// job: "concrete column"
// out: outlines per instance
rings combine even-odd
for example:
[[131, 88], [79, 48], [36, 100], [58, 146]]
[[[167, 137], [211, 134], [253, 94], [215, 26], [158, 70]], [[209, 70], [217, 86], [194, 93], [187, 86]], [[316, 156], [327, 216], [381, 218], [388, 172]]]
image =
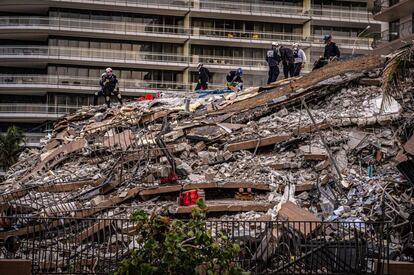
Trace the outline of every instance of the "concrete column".
[[311, 8], [311, 0], [304, 0], [303, 3], [303, 12], [304, 14], [308, 13], [308, 12]]
[[[188, 64], [189, 66], [192, 62], [191, 51], [191, 44], [189, 39], [191, 32], [191, 25], [190, 12], [186, 14], [184, 18], [184, 25], [183, 27], [189, 31], [188, 36], [188, 40], [184, 42], [183, 49], [183, 55], [187, 57], [188, 59]], [[183, 83], [189, 85], [187, 84], [191, 84], [190, 81], [190, 72], [188, 68], [183, 71]]]
[[311, 21], [307, 21], [309, 22], [304, 23], [303, 28], [303, 39], [309, 40], [310, 36], [312, 35], [311, 26]]

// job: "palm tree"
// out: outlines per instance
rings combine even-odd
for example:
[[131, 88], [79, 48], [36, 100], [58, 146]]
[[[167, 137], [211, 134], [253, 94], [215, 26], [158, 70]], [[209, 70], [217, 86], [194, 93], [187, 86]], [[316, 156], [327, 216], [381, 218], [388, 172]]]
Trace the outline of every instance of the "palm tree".
[[385, 67], [383, 71], [383, 99], [381, 105], [381, 112], [388, 105], [392, 98], [397, 96], [401, 91], [399, 88], [399, 84], [400, 80], [410, 76], [411, 72], [409, 68], [413, 66], [414, 56], [414, 44], [408, 44], [389, 56]]
[[19, 154], [20, 154], [24, 147], [23, 145], [25, 141], [23, 131], [15, 126], [10, 126], [7, 130], [5, 134], [0, 135], [0, 162], [6, 170], [15, 163], [17, 162]]

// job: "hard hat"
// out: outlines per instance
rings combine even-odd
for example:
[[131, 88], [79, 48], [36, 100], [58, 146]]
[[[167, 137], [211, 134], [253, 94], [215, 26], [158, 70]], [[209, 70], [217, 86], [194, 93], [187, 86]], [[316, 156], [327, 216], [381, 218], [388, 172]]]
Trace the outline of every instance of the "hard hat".
[[325, 41], [326, 41], [332, 38], [331, 34], [326, 34], [323, 39]]
[[293, 43], [293, 48], [298, 48], [299, 46], [299, 44], [297, 43]]
[[242, 76], [243, 75], [243, 71], [242, 68], [238, 68], [236, 72], [237, 75]]
[[107, 69], [106, 67], [106, 71], [105, 69], [106, 73], [112, 73], [112, 68], [108, 67]]
[[106, 73], [102, 73], [101, 78], [102, 78], [106, 76]]
[[279, 46], [279, 43], [277, 42], [272, 42], [272, 46]]

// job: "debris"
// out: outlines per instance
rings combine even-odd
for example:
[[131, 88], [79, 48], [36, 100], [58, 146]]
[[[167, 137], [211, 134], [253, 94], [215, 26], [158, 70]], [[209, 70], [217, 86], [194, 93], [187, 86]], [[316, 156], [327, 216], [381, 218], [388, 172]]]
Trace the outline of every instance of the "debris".
[[[393, 98], [381, 113], [380, 109], [383, 96], [378, 82], [383, 66], [381, 58], [373, 55], [350, 60], [334, 62], [305, 76], [286, 81], [279, 81], [263, 87], [248, 88], [238, 94], [194, 96], [186, 107], [181, 98], [167, 96], [151, 101], [131, 102], [121, 108], [112, 108], [87, 106], [57, 121], [52, 132], [41, 149], [28, 149], [21, 154], [18, 162], [7, 171], [6, 180], [0, 184], [0, 209], [2, 213], [0, 239], [10, 236], [22, 236], [69, 225], [68, 218], [94, 220], [75, 236], [45, 234], [45, 246], [54, 240], [64, 243], [72, 239], [78, 242], [73, 248], [88, 253], [90, 237], [117, 225], [93, 219], [105, 217], [128, 218], [135, 209], [172, 215], [188, 215], [194, 207], [195, 195], [188, 205], [176, 205], [180, 194], [194, 194], [193, 190], [197, 190], [197, 198], [205, 199], [208, 214], [235, 220], [290, 221], [289, 231], [293, 231], [297, 238], [318, 238], [318, 227], [322, 220], [335, 221], [388, 221], [393, 225], [389, 232], [395, 252], [394, 260], [414, 261], [414, 256], [408, 252], [412, 241], [401, 242], [412, 232], [414, 171], [413, 158], [414, 154], [412, 79], [406, 78], [399, 84], [402, 96]], [[253, 237], [258, 249], [251, 254], [254, 259], [268, 260], [287, 228], [280, 227], [263, 235], [261, 230]], [[40, 218], [63, 218], [46, 224]], [[60, 263], [56, 260], [54, 271]]]

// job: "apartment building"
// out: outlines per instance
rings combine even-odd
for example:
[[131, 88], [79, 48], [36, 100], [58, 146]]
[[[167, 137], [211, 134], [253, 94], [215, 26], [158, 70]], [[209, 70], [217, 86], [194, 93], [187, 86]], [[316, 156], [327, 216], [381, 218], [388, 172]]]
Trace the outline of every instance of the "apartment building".
[[[184, 93], [192, 90], [197, 79], [196, 65], [201, 61], [211, 71], [211, 87], [222, 87], [227, 71], [242, 67], [245, 73], [245, 86], [265, 84], [267, 79], [267, 65], [265, 61], [265, 52], [274, 40], [288, 47], [297, 41], [305, 51], [311, 63], [323, 53], [323, 35], [330, 32], [339, 46], [344, 57], [365, 54], [372, 50], [372, 38], [366, 37], [367, 33], [380, 32], [380, 25], [374, 21], [372, 15], [367, 9], [367, 1], [355, 0], [242, 0], [238, 2], [226, 0], [1, 0], [0, 5], [0, 132], [13, 123], [33, 133], [42, 133], [52, 121], [63, 114], [92, 103], [92, 95], [98, 88], [99, 77], [106, 67], [112, 67], [120, 82], [120, 88], [123, 96], [131, 99], [143, 93], [158, 91]], [[309, 65], [303, 72], [309, 71]]]
[[372, 0], [367, 4], [372, 10], [374, 19], [382, 22], [382, 29], [381, 34], [375, 42], [373, 46], [376, 53], [381, 54], [387, 54], [409, 43], [412, 43], [414, 38], [414, 0]]

